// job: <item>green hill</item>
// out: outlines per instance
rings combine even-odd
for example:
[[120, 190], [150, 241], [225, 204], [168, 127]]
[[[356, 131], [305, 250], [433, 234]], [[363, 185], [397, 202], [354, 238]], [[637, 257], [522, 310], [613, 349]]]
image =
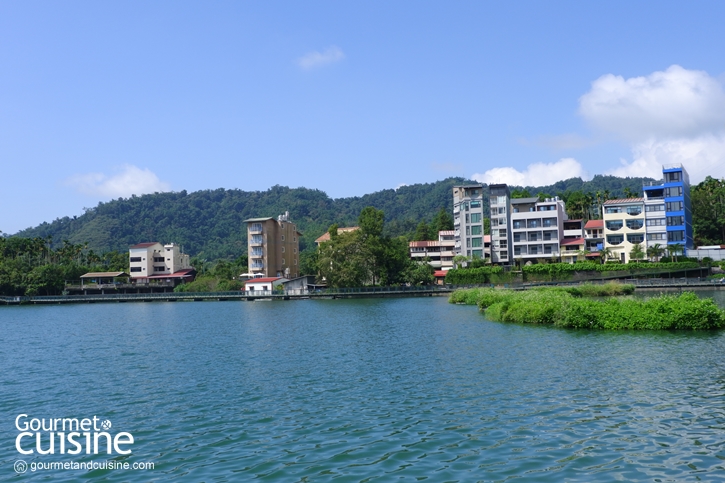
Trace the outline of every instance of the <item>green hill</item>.
[[[181, 245], [186, 253], [208, 259], [233, 259], [247, 252], [246, 229], [242, 220], [253, 217], [276, 216], [287, 211], [304, 234], [301, 240], [301, 249], [312, 246], [316, 238], [325, 232], [333, 222], [343, 226], [355, 224], [360, 211], [368, 205], [385, 211], [386, 229], [389, 235], [411, 235], [420, 221], [431, 221], [441, 207], [452, 210], [452, 185], [474, 182], [461, 178], [449, 178], [435, 183], [416, 184], [355, 197], [332, 199], [320, 190], [275, 186], [266, 191], [208, 190], [189, 193], [185, 191], [152, 194], [103, 202], [78, 217], [65, 217], [16, 233], [21, 237], [52, 237], [54, 247], [59, 247], [64, 239], [76, 244], [88, 243], [88, 248], [97, 252], [126, 251], [129, 245], [147, 241], [173, 242]], [[548, 186], [526, 188], [533, 194], [541, 192], [566, 196], [567, 192], [578, 190], [592, 192], [608, 190], [612, 197], [622, 196], [625, 187], [640, 193], [644, 178], [618, 178], [610, 176], [597, 176], [587, 183], [576, 177]]]

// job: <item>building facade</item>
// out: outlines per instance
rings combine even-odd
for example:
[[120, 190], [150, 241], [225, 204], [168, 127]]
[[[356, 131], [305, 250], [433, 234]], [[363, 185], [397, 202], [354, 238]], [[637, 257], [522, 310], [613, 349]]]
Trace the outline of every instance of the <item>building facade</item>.
[[614, 258], [624, 263], [630, 262], [631, 257], [630, 253], [634, 245], [641, 244], [642, 250], [646, 252], [645, 242], [646, 236], [645, 198], [629, 198], [625, 199], [608, 200], [603, 203], [603, 212], [605, 247], [610, 250]]
[[[561, 257], [560, 242], [564, 237], [564, 223], [567, 218], [563, 201], [556, 198], [551, 198], [541, 202], [536, 197], [528, 198], [511, 199], [511, 228], [513, 239], [513, 259], [525, 261], [542, 258], [557, 258]], [[581, 232], [581, 222], [578, 228]]]
[[[411, 260], [419, 262], [426, 261], [433, 267], [438, 270], [448, 270], [453, 268], [453, 261], [455, 245], [455, 230], [438, 231], [438, 240], [430, 241], [415, 241], [409, 242], [409, 253]], [[484, 249], [484, 256], [486, 254]]]
[[299, 276], [299, 238], [300, 234], [295, 224], [289, 220], [289, 212], [277, 217], [254, 218], [243, 221], [247, 223], [248, 243], [248, 267], [250, 272], [254, 274], [261, 274], [265, 277], [277, 277], [294, 278]]
[[453, 186], [454, 239], [454, 247], [455, 255], [462, 255], [472, 258], [484, 258], [484, 223], [483, 200], [483, 185], [478, 184], [474, 185]]
[[[664, 206], [665, 239], [660, 236], [650, 241], [670, 245], [678, 245], [682, 246], [684, 254], [690, 249], [694, 249], [691, 208], [689, 176], [683, 165], [679, 164], [663, 165], [663, 178], [660, 183], [644, 187], [645, 198], [655, 204]], [[648, 235], [650, 231], [648, 226]], [[652, 233], [661, 233], [657, 231]]]
[[163, 245], [158, 242], [148, 242], [134, 245], [129, 248], [129, 258], [130, 274], [131, 278], [145, 278], [172, 275], [192, 268], [190, 264], [189, 255], [182, 253], [180, 247], [174, 243]]
[[512, 260], [512, 255], [513, 251], [512, 244], [513, 237], [510, 222], [510, 192], [507, 184], [491, 184], [489, 188], [490, 221], [491, 227], [491, 240], [490, 255], [492, 263], [501, 264], [510, 264]]

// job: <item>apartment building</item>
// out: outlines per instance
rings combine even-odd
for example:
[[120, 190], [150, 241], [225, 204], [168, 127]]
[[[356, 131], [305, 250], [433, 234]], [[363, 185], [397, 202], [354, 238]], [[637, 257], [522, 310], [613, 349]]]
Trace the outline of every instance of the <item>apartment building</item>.
[[[564, 223], [567, 218], [564, 202], [557, 197], [540, 202], [537, 197], [510, 199], [511, 211], [511, 229], [513, 241], [513, 259], [525, 261], [533, 259], [561, 257], [560, 242], [564, 237]], [[492, 237], [492, 247], [494, 242]]]
[[[658, 208], [655, 212], [653, 207], [651, 213], [652, 225], [647, 224], [647, 246], [657, 243], [671, 245], [682, 245], [685, 251], [694, 248], [693, 238], [689, 176], [682, 164], [663, 165], [663, 179], [658, 183], [643, 187], [644, 194], [649, 206]], [[653, 228], [664, 226], [664, 230]], [[649, 238], [650, 230], [653, 237]]]
[[604, 221], [600, 219], [598, 220], [588, 220], [584, 227], [585, 249], [593, 253], [601, 251], [604, 246], [604, 237], [603, 233], [604, 225]]
[[249, 272], [256, 274], [261, 274], [265, 277], [276, 277], [295, 278], [299, 276], [299, 238], [301, 234], [297, 229], [296, 225], [289, 220], [289, 211], [277, 217], [252, 218], [243, 221], [247, 223], [248, 241], [248, 248]]
[[606, 200], [603, 205], [603, 212], [605, 247], [611, 250], [612, 254], [623, 263], [629, 262], [631, 249], [636, 244], [642, 244], [643, 251], [646, 251], [645, 240], [646, 236], [645, 198], [629, 198], [628, 199]]
[[445, 231], [439, 231], [438, 236], [438, 240], [428, 241], [415, 241], [409, 242], [409, 250], [410, 258], [414, 261], [426, 261], [433, 267], [439, 270], [448, 270], [453, 268], [453, 261], [455, 246], [455, 230], [449, 230]]
[[512, 260], [513, 240], [510, 222], [510, 192], [507, 184], [493, 184], [489, 186], [489, 199], [490, 213], [491, 233], [490, 244], [491, 262], [498, 264], [510, 264]]
[[182, 253], [180, 247], [173, 243], [163, 245], [158, 242], [147, 242], [134, 245], [129, 248], [129, 255], [130, 275], [132, 279], [151, 278], [166, 278], [183, 272], [183, 275], [187, 275], [192, 269], [190, 262], [189, 255]]
[[462, 255], [473, 258], [484, 258], [484, 240], [483, 185], [477, 184], [471, 185], [453, 186], [454, 234], [454, 250], [456, 255]]

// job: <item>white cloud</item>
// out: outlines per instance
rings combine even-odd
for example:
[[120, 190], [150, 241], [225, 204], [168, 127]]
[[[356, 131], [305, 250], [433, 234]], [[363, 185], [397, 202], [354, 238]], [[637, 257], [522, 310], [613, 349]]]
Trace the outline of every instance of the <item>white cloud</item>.
[[482, 173], [474, 173], [471, 178], [482, 183], [491, 184], [505, 183], [510, 185], [525, 186], [542, 186], [552, 184], [558, 181], [571, 178], [580, 177], [585, 180], [590, 178], [588, 174], [579, 162], [572, 158], [563, 158], [558, 161], [551, 163], [535, 163], [530, 165], [523, 171], [519, 171], [511, 167], [501, 167], [493, 168]]
[[580, 98], [579, 113], [596, 128], [635, 142], [654, 137], [688, 137], [725, 128], [725, 92], [719, 81], [702, 71], [688, 70], [674, 64], [666, 70], [656, 72], [644, 77], [625, 78], [609, 74], [605, 75], [593, 82], [591, 90]]
[[693, 183], [700, 182], [707, 175], [722, 176], [725, 163], [725, 91], [721, 82], [704, 71], [688, 70], [675, 64], [664, 71], [658, 71], [643, 77], [624, 78], [610, 74], [605, 75], [593, 82], [591, 90], [579, 99], [579, 112], [595, 129], [614, 135], [629, 142], [632, 152], [632, 160], [621, 160], [621, 166], [607, 172], [617, 176], [644, 176], [661, 179], [662, 165], [681, 163], [687, 170]]
[[142, 169], [132, 165], [126, 164], [116, 169], [116, 173], [110, 176], [100, 173], [91, 173], [74, 175], [66, 180], [66, 184], [85, 194], [97, 196], [99, 195], [106, 198], [128, 197], [134, 194], [138, 195], [157, 192], [170, 191], [170, 185], [162, 181], [151, 171], [147, 168]]
[[633, 161], [623, 161], [621, 166], [608, 173], [617, 176], [627, 177], [644, 176], [658, 179], [662, 177], [662, 166], [672, 164], [682, 164], [688, 172], [692, 183], [699, 183], [708, 175], [719, 178], [725, 176], [725, 133], [719, 134], [707, 134], [691, 138], [684, 138], [653, 140], [646, 141], [632, 145]]
[[303, 69], [307, 70], [343, 60], [345, 56], [344, 52], [337, 46], [330, 46], [322, 52], [314, 51], [309, 52], [297, 59], [297, 64]]

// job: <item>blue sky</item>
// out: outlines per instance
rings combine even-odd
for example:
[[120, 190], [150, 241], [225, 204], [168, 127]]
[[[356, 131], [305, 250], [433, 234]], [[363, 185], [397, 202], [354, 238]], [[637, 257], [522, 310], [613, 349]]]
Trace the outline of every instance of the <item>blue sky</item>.
[[662, 164], [683, 162], [696, 183], [706, 175], [725, 177], [725, 43], [723, 2], [358, 2], [22, 2], [0, 2], [0, 167], [2, 175], [0, 230], [8, 234], [58, 217], [78, 215], [101, 201], [149, 192], [231, 188], [262, 191], [276, 184], [321, 189], [333, 197], [360, 195], [405, 184], [434, 181], [455, 175], [490, 181], [540, 185], [574, 176], [601, 174], [657, 176]]

